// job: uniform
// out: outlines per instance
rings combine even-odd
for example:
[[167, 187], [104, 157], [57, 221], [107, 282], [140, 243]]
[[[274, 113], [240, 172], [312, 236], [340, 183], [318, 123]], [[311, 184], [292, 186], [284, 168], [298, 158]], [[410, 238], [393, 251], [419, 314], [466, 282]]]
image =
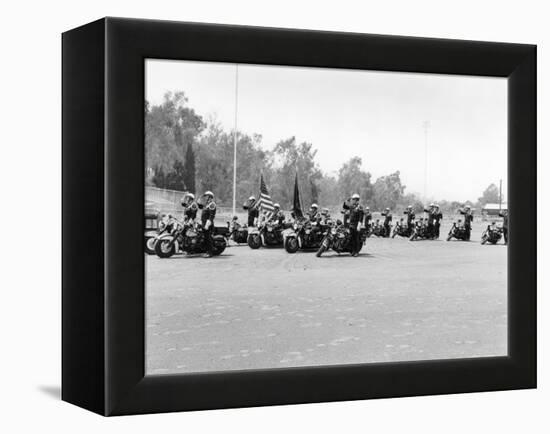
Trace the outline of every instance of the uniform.
[[385, 217], [384, 220], [383, 225], [385, 229], [385, 237], [389, 237], [390, 236], [391, 228], [390, 224], [392, 221], [392, 217], [393, 219], [391, 212], [388, 211], [380, 214]]
[[441, 221], [443, 217], [442, 213], [438, 210], [434, 210], [434, 233], [436, 238], [439, 238], [440, 235], [440, 231]]
[[469, 210], [463, 209], [459, 209], [459, 213], [463, 215], [464, 215], [464, 226], [466, 230], [467, 234], [467, 239], [469, 240], [470, 238], [472, 222], [473, 222], [473, 215], [471, 211]]
[[413, 210], [412, 209], [410, 210], [406, 210], [405, 209], [404, 214], [407, 215], [407, 228], [412, 230], [412, 229], [414, 225], [415, 214]]
[[268, 221], [276, 223], [277, 225], [281, 225], [284, 223], [285, 217], [283, 211], [279, 210], [278, 211], [274, 211], [268, 215]]
[[184, 210], [184, 221], [190, 221], [195, 220], [197, 214], [198, 208], [198, 204], [194, 201], [189, 204], [185, 205]]
[[213, 252], [213, 241], [212, 239], [214, 227], [214, 221], [216, 213], [216, 203], [212, 200], [204, 205], [198, 205], [202, 210], [201, 217], [201, 221], [204, 232], [205, 238], [206, 249], [207, 253], [211, 255]]
[[364, 219], [364, 211], [362, 206], [357, 203], [355, 204], [346, 202], [343, 203], [343, 207], [345, 210], [349, 210], [349, 225], [351, 244], [351, 255], [357, 255], [360, 248], [361, 239], [360, 238], [360, 232], [358, 227]]
[[370, 226], [372, 218], [372, 215], [370, 211], [364, 210], [364, 223], [365, 227], [366, 227]]
[[434, 232], [434, 222], [435, 216], [433, 208], [428, 209], [424, 208], [424, 212], [428, 213], [427, 224], [427, 229], [429, 234], [433, 234]]
[[255, 223], [255, 221], [259, 216], [259, 212], [258, 208], [254, 206], [255, 204], [255, 200], [254, 202], [250, 201], [248, 201], [243, 205], [243, 209], [247, 210], [248, 212], [248, 221], [247, 223], [248, 227], [253, 227]]

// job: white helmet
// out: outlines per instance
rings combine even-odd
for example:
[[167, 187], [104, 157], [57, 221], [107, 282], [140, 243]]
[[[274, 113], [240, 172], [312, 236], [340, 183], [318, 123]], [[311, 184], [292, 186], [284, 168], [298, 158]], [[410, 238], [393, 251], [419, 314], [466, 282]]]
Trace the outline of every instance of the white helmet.
[[204, 196], [209, 196], [213, 198], [214, 196], [213, 192], [209, 191], [206, 191], [204, 194]]
[[280, 208], [280, 204], [276, 203], [274, 203], [274, 207], [277, 208], [281, 209]]
[[360, 198], [359, 194], [356, 193], [352, 195], [352, 199], [360, 199]]
[[192, 193], [186, 193], [184, 196], [184, 198], [190, 198], [194, 200], [195, 199], [195, 195]]
[[412, 206], [410, 205], [407, 206], [408, 209], [412, 209]]
[[318, 205], [315, 203], [314, 202], [311, 206], [311, 208], [318, 209]]
[[247, 199], [250, 201], [255, 200], [255, 196], [251, 196]]
[[429, 207], [430, 205], [430, 207], [434, 207], [434, 203], [430, 203]]

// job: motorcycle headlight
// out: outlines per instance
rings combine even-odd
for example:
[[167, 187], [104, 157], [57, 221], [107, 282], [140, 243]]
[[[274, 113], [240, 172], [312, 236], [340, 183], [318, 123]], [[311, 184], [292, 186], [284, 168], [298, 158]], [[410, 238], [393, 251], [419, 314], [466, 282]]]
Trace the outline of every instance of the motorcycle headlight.
[[295, 231], [298, 230], [298, 226], [299, 225], [295, 224], [294, 223], [293, 228]]
[[335, 228], [331, 229], [331, 234], [335, 235], [337, 232]]

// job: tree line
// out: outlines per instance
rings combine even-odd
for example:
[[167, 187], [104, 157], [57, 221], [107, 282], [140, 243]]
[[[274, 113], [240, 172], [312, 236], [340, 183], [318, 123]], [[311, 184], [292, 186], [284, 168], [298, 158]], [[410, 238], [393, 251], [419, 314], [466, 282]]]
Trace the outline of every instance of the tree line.
[[[371, 173], [364, 169], [362, 159], [356, 156], [345, 162], [335, 175], [324, 173], [316, 161], [317, 152], [311, 143], [297, 141], [295, 137], [282, 138], [270, 151], [262, 148], [262, 136], [258, 134], [248, 134], [237, 131], [237, 203], [244, 202], [250, 195], [258, 195], [260, 172], [264, 177], [273, 200], [280, 203], [283, 209], [290, 209], [292, 205], [294, 176], [298, 173], [301, 197], [304, 207], [316, 202], [323, 207], [336, 207], [354, 192], [360, 194], [363, 203], [368, 203], [372, 210], [381, 210], [386, 207], [397, 209], [411, 205], [420, 213], [424, 205], [417, 195], [405, 192], [406, 186], [402, 183], [399, 170], [373, 180]], [[146, 184], [155, 187], [200, 193], [209, 190], [214, 191], [218, 204], [228, 206], [232, 204], [233, 190], [233, 160], [234, 138], [233, 131], [225, 131], [219, 123], [214, 120], [207, 121], [191, 107], [185, 93], [181, 92], [167, 92], [159, 105], [145, 104], [145, 156]], [[446, 207], [457, 209], [462, 203], [444, 201], [439, 203], [444, 211]], [[490, 187], [489, 196], [493, 199], [494, 190]]]

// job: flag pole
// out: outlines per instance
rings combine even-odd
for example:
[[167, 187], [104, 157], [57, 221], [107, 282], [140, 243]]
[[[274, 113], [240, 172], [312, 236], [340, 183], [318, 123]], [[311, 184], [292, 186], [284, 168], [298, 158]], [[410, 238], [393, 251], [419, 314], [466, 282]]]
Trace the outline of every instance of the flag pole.
[[238, 108], [238, 64], [236, 64], [235, 77], [235, 110], [233, 142], [234, 146], [233, 161], [233, 201], [232, 205], [233, 213], [233, 217], [236, 213], [236, 181], [237, 159], [237, 130]]

